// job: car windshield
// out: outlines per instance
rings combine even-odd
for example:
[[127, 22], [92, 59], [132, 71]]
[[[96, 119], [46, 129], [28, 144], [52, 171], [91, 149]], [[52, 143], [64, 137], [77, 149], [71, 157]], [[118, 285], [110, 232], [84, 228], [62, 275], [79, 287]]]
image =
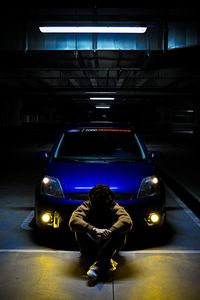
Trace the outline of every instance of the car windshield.
[[58, 145], [54, 155], [54, 159], [61, 160], [74, 160], [81, 161], [79, 160], [100, 161], [104, 160], [109, 161], [129, 161], [142, 160], [146, 158], [145, 154], [139, 141], [136, 135], [131, 130], [127, 129], [107, 129], [101, 128], [95, 129], [89, 128], [87, 129], [79, 129], [69, 130], [63, 134]]

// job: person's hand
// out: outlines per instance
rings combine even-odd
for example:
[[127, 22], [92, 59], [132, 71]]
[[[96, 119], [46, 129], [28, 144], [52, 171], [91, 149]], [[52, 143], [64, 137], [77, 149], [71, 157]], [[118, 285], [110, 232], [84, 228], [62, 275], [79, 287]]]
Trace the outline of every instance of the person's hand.
[[111, 236], [112, 232], [108, 229], [103, 229], [95, 228], [93, 231], [93, 236], [96, 243], [97, 241], [97, 243], [103, 240], [103, 239], [107, 239]]

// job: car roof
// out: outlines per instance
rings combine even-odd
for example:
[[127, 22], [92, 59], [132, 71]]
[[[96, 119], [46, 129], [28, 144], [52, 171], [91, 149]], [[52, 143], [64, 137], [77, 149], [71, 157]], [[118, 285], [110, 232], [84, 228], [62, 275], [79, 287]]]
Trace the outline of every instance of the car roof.
[[64, 128], [64, 130], [66, 130], [74, 128], [110, 128], [132, 129], [133, 131], [133, 128], [131, 124], [127, 122], [126, 124], [126, 122], [106, 121], [91, 121], [89, 122], [75, 122], [66, 124], [66, 125]]

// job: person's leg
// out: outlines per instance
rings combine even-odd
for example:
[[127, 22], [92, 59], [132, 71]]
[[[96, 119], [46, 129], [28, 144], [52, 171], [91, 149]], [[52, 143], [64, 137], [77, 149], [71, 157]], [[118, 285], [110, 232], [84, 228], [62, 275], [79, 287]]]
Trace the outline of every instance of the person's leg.
[[127, 235], [125, 234], [121, 234], [117, 235], [115, 234], [116, 235], [111, 236], [111, 238], [107, 240], [106, 241], [101, 247], [97, 255], [97, 259], [101, 261], [108, 262], [109, 262], [112, 257], [117, 253], [119, 252], [121, 248], [125, 245], [127, 237]]
[[79, 249], [81, 253], [84, 257], [90, 257], [88, 258], [96, 257], [97, 253], [99, 249], [99, 248], [95, 242], [90, 238], [90, 236], [84, 233], [75, 232], [75, 237], [79, 247]]
[[101, 275], [105, 275], [108, 270], [114, 271], [117, 267], [118, 263], [113, 260], [112, 257], [125, 245], [126, 241], [126, 234], [122, 234], [118, 235], [114, 235], [109, 239], [100, 244], [100, 249], [97, 255], [97, 259], [95, 263], [91, 265], [87, 273], [88, 278], [91, 282], [95, 282]]

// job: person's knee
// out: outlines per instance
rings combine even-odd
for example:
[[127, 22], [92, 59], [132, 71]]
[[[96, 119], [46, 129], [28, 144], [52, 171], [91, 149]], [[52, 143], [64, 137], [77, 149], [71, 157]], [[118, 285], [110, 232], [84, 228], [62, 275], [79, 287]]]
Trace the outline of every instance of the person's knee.
[[116, 233], [111, 236], [113, 241], [115, 240], [119, 242], [126, 242], [127, 238], [127, 234], [118, 234]]

